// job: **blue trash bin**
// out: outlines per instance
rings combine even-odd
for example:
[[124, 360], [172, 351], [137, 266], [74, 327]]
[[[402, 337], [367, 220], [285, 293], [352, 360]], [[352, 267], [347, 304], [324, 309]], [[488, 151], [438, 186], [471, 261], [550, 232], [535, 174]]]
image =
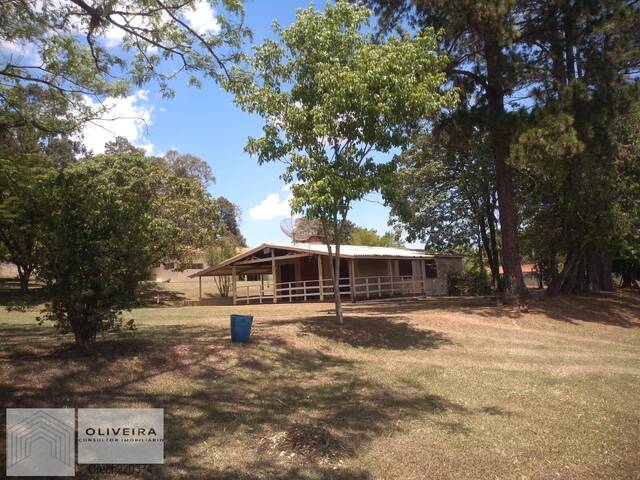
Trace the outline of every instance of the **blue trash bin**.
[[251, 329], [253, 318], [251, 315], [247, 315], [231, 314], [230, 318], [231, 330], [231, 336], [232, 342], [239, 342], [244, 343], [249, 342], [250, 338]]

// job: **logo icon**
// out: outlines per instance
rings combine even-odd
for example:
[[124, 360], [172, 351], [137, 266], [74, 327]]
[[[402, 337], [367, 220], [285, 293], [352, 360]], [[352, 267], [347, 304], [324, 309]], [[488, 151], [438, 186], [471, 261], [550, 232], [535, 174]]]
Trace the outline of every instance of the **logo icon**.
[[7, 426], [6, 431], [7, 448], [6, 453], [6, 476], [73, 476], [75, 472], [75, 409], [54, 409], [48, 408], [38, 409], [16, 408], [7, 408], [6, 413]]

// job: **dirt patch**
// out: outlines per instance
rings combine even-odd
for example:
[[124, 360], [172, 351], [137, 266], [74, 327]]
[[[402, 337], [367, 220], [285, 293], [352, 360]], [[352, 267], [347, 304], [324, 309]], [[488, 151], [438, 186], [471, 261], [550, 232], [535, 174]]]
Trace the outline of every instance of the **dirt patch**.
[[320, 425], [296, 423], [282, 431], [261, 440], [261, 447], [269, 454], [280, 457], [286, 460], [302, 459], [317, 462], [330, 462], [354, 453], [344, 442]]

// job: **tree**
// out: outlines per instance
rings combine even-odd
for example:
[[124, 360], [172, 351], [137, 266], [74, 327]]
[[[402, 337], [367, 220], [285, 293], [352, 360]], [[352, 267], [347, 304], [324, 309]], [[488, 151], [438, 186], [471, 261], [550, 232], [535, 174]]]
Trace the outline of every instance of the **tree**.
[[293, 219], [293, 225], [292, 238], [294, 242], [302, 242], [302, 243], [314, 241], [327, 242], [334, 244], [339, 243], [349, 243], [351, 240], [351, 234], [356, 225], [347, 219], [342, 228], [342, 232], [339, 241], [332, 237], [327, 238], [325, 235], [322, 222], [316, 219], [305, 217], [301, 217]]
[[[284, 159], [289, 163], [282, 179], [292, 185], [292, 210], [321, 222], [325, 239], [337, 239], [335, 245], [327, 243], [334, 290], [337, 294], [340, 274], [340, 241], [351, 205], [372, 190], [381, 190], [393, 173], [393, 164], [375, 162], [371, 156], [374, 151], [385, 152], [406, 142], [408, 129], [420, 121], [431, 117], [455, 100], [455, 92], [441, 93], [447, 59], [434, 53], [438, 39], [431, 29], [413, 39], [403, 36], [389, 38], [381, 42], [365, 31], [370, 14], [368, 9], [339, 0], [335, 5], [328, 4], [324, 13], [310, 8], [298, 11], [293, 25], [286, 29], [274, 25], [278, 40], [268, 40], [256, 49], [250, 61], [255, 78], [234, 90], [236, 102], [246, 111], [260, 114], [265, 120], [262, 138], [250, 138], [246, 149], [261, 163]], [[343, 323], [340, 295], [334, 294], [337, 322]]]
[[418, 29], [431, 28], [444, 31], [439, 51], [446, 52], [451, 60], [447, 66], [448, 79], [464, 93], [462, 104], [484, 106], [486, 115], [482, 121], [488, 128], [488, 136], [495, 174], [502, 243], [502, 256], [504, 271], [504, 292], [507, 297], [517, 295], [522, 303], [526, 300], [527, 292], [522, 273], [518, 237], [519, 221], [514, 197], [513, 172], [509, 162], [510, 146], [516, 132], [512, 112], [507, 110], [509, 98], [531, 81], [523, 72], [527, 72], [526, 63], [517, 41], [521, 18], [516, 1], [499, 2], [489, 1], [453, 2], [446, 0], [368, 0], [378, 17], [381, 29], [385, 31], [397, 26], [412, 25]]
[[42, 228], [49, 211], [47, 192], [47, 179], [53, 168], [48, 158], [38, 150], [27, 153], [18, 154], [14, 152], [8, 155], [6, 151], [0, 154], [0, 242], [6, 251], [6, 260], [16, 265], [22, 293], [28, 292], [30, 278], [39, 263], [42, 246]]
[[240, 230], [241, 212], [239, 207], [223, 196], [219, 196], [216, 200], [224, 225], [233, 238], [236, 246], [246, 247], [246, 240]]
[[61, 331], [73, 331], [78, 349], [86, 353], [91, 351], [98, 332], [118, 328], [122, 325], [121, 312], [134, 304], [136, 288], [139, 282], [145, 279], [151, 265], [166, 257], [187, 263], [195, 248], [212, 244], [220, 232], [212, 226], [220, 223], [216, 205], [198, 181], [192, 178], [177, 177], [161, 159], [135, 155], [102, 155], [71, 163], [52, 175], [47, 219], [43, 233], [43, 254], [37, 272], [45, 282], [50, 301], [45, 318], [53, 321]]
[[485, 255], [496, 290], [502, 291], [502, 281], [499, 271], [498, 224], [495, 213], [497, 209], [497, 195], [491, 149], [486, 131], [478, 127], [478, 116], [484, 116], [484, 108], [470, 110], [459, 106], [456, 112], [437, 121], [431, 131], [417, 132], [412, 141], [412, 145], [397, 157], [400, 167], [396, 178], [395, 195], [391, 197], [392, 219], [407, 234], [410, 241], [422, 240], [426, 249], [455, 251], [465, 253], [472, 253], [478, 257], [478, 268], [485, 269]]
[[552, 280], [548, 292], [552, 294], [612, 289], [611, 256], [619, 247], [619, 232], [628, 217], [620, 207], [625, 203], [623, 190], [626, 181], [621, 168], [621, 157], [628, 141], [621, 138], [632, 107], [638, 100], [637, 73], [640, 50], [640, 37], [635, 27], [640, 21], [640, 12], [634, 2], [614, 0], [591, 2], [533, 2], [523, 7], [527, 20], [523, 25], [523, 44], [531, 60], [535, 89], [534, 106], [520, 129], [517, 143], [512, 148], [512, 160], [525, 174], [528, 196], [527, 225], [535, 232], [539, 251], [551, 267]]
[[[221, 237], [214, 246], [209, 248], [207, 251], [207, 260], [209, 265], [216, 265], [229, 258], [237, 254], [237, 241], [235, 237], [226, 235]], [[228, 274], [223, 276], [214, 276], [214, 281], [221, 297], [228, 297], [231, 286], [231, 278]]]
[[170, 150], [162, 157], [168, 165], [171, 171], [176, 175], [182, 177], [192, 177], [198, 179], [205, 188], [215, 182], [215, 178], [209, 165], [203, 159], [191, 154], [181, 154], [174, 150]]
[[[239, 60], [241, 43], [250, 33], [243, 25], [243, 8], [240, 0], [117, 0], [96, 4], [82, 0], [29, 2], [18, 0], [8, 0], [0, 3], [0, 38], [9, 43], [0, 70], [0, 108], [12, 114], [0, 117], [0, 129], [29, 125], [47, 131], [68, 131], [80, 122], [104, 115], [107, 111], [104, 107], [92, 108], [84, 97], [89, 96], [98, 101], [107, 96], [124, 96], [132, 84], [138, 86], [151, 82], [157, 83], [166, 98], [175, 94], [169, 83], [180, 71], [189, 74], [189, 84], [199, 86], [202, 76], [216, 80], [229, 79], [229, 64]], [[65, 123], [54, 115], [42, 117], [35, 108], [26, 108], [20, 96], [23, 88], [38, 84], [46, 94], [60, 103], [68, 114], [63, 120], [72, 121]], [[196, 17], [199, 8], [209, 8], [217, 13], [214, 24], [200, 25], [201, 19]]]
[[356, 245], [390, 247], [402, 247], [402, 243], [390, 232], [380, 235], [373, 229], [369, 229], [361, 227], [356, 227], [352, 230], [350, 244]]

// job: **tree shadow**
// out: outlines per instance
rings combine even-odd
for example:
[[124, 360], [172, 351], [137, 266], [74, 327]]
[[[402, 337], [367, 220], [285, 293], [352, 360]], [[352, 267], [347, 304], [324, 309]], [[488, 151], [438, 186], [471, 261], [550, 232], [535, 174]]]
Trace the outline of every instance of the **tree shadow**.
[[369, 315], [389, 314], [396, 315], [438, 310], [444, 312], [459, 313], [487, 318], [526, 319], [529, 314], [539, 314], [555, 320], [577, 325], [581, 322], [596, 323], [626, 328], [640, 328], [640, 296], [635, 292], [619, 290], [615, 292], [583, 295], [564, 295], [552, 298], [548, 298], [543, 295], [535, 295], [530, 300], [527, 313], [519, 311], [515, 306], [499, 305], [494, 297], [453, 297], [405, 300], [401, 303], [371, 302], [345, 306], [346, 313]]
[[[363, 374], [357, 361], [292, 344], [288, 338], [262, 330], [249, 345], [238, 345], [228, 342], [228, 329], [221, 327], [158, 326], [145, 328], [135, 333], [123, 332], [100, 341], [100, 356], [79, 357], [69, 351], [70, 338], [40, 346], [38, 355], [30, 355], [22, 348], [1, 359], [3, 372], [0, 376], [0, 403], [6, 407], [152, 407], [165, 409], [165, 465], [148, 473], [147, 478], [239, 478], [256, 479], [333, 478], [349, 480], [370, 479], [372, 474], [365, 470], [344, 468], [335, 458], [320, 462], [300, 455], [292, 459], [259, 450], [260, 441], [301, 424], [317, 426], [327, 431], [338, 444], [350, 446], [343, 455], [356, 454], [378, 436], [402, 431], [401, 421], [418, 418], [451, 435], [467, 435], [466, 418], [471, 415], [506, 415], [499, 406], [482, 407], [491, 411], [472, 409], [398, 378], [385, 384]], [[362, 319], [364, 323], [356, 328], [398, 328], [393, 341], [378, 339], [378, 333], [363, 341], [365, 345], [392, 345], [384, 348], [431, 348], [443, 341], [428, 333], [418, 333], [400, 323], [388, 320]], [[242, 462], [236, 463], [215, 456], [217, 451], [228, 452], [234, 441], [245, 450]], [[42, 334], [26, 326], [20, 340], [26, 345]], [[1, 329], [0, 340], [18, 333], [13, 329]], [[79, 468], [78, 479], [91, 477], [87, 469]], [[303, 322], [301, 329], [311, 328], [312, 322]], [[335, 335], [330, 328], [319, 334]], [[5, 446], [2, 435], [0, 449]]]
[[562, 296], [537, 302], [531, 306], [530, 312], [543, 314], [552, 319], [576, 325], [580, 322], [594, 323], [625, 328], [640, 328], [640, 296], [627, 292], [620, 292], [584, 295]]
[[137, 306], [149, 308], [152, 307], [163, 307], [173, 305], [187, 300], [187, 297], [181, 292], [163, 288], [158, 283], [151, 281], [146, 282], [141, 282], [138, 286], [136, 293], [137, 299]]
[[444, 333], [431, 330], [418, 329], [406, 321], [402, 321], [397, 318], [377, 316], [375, 317], [345, 317], [344, 325], [338, 325], [333, 318], [323, 317], [317, 317], [305, 318], [301, 323], [301, 334], [311, 334], [358, 348], [378, 348], [394, 350], [421, 349], [434, 349], [444, 345], [452, 345], [451, 341]]
[[24, 310], [33, 308], [43, 304], [46, 300], [46, 293], [41, 285], [35, 284], [30, 285], [28, 292], [24, 293], [20, 290], [20, 283], [15, 279], [0, 279], [0, 306], [12, 310]]

